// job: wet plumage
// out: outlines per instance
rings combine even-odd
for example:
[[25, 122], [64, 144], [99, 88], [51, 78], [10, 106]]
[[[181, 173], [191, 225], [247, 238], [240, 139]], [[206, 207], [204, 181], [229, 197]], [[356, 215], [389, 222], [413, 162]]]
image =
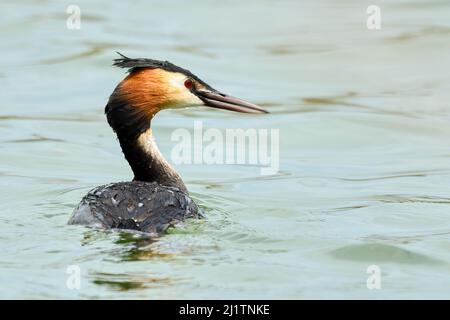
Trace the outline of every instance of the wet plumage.
[[113, 228], [136, 230], [157, 235], [163, 233], [169, 227], [187, 218], [200, 218], [200, 211], [195, 202], [188, 196], [177, 188], [162, 186], [154, 182], [131, 181], [110, 184], [97, 187], [92, 190], [83, 198], [78, 206], [75, 210], [76, 214], [71, 217], [69, 224], [83, 224], [108, 229], [115, 229]]

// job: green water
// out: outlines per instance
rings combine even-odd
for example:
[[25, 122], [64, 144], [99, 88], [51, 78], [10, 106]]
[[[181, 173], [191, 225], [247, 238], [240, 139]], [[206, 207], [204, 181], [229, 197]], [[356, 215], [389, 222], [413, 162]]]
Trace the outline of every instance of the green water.
[[[442, 0], [381, 1], [382, 30], [373, 31], [366, 29], [366, 8], [372, 1], [263, 1], [203, 1], [107, 2], [75, 1], [82, 11], [81, 30], [66, 29], [66, 3], [55, 1], [1, 2], [0, 117], [0, 268], [1, 298], [136, 298], [140, 299], [277, 298], [448, 298], [450, 294], [450, 53], [450, 3]], [[124, 76], [124, 71], [110, 66], [116, 50], [130, 56], [166, 59], [187, 68], [220, 90], [259, 104], [272, 112], [266, 116], [249, 116], [204, 108], [161, 112], [153, 122], [155, 136], [162, 152], [168, 156], [174, 145], [169, 136], [177, 127], [192, 130], [194, 121], [201, 119], [205, 128], [243, 128], [280, 129], [280, 171], [274, 176], [261, 176], [257, 165], [177, 165], [193, 197], [204, 209], [208, 219], [188, 222], [156, 241], [125, 233], [95, 231], [66, 223], [75, 205], [90, 188], [106, 183], [131, 179], [131, 172], [103, 115], [103, 108], [116, 83]], [[366, 285], [368, 265], [377, 265], [381, 270], [381, 290], [369, 290]], [[81, 289], [70, 290], [66, 284], [69, 265], [81, 267]]]

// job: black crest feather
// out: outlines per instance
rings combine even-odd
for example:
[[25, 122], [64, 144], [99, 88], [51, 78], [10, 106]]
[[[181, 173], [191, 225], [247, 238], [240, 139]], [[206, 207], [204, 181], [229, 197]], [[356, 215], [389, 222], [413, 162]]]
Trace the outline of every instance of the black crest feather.
[[184, 74], [189, 77], [192, 78], [201, 83], [206, 87], [212, 90], [215, 90], [206, 83], [200, 79], [188, 70], [180, 67], [168, 61], [157, 60], [144, 58], [130, 58], [118, 52], [115, 52], [122, 57], [114, 59], [113, 65], [122, 68], [126, 68], [131, 73], [141, 68], [147, 68], [154, 69], [159, 68], [171, 72], [176, 72]]

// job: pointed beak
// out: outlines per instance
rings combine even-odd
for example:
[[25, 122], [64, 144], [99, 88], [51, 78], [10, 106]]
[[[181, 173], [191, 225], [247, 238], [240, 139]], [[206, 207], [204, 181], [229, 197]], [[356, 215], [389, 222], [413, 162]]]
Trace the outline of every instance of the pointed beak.
[[251, 103], [235, 97], [229, 96], [225, 94], [216, 91], [206, 90], [196, 90], [195, 93], [199, 99], [203, 101], [205, 105], [210, 107], [244, 113], [270, 113], [257, 105]]

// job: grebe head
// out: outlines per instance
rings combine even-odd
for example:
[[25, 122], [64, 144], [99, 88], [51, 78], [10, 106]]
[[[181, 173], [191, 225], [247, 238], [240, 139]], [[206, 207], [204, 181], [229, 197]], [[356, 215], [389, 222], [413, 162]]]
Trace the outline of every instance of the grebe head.
[[234, 97], [219, 92], [190, 72], [169, 62], [150, 59], [133, 59], [120, 55], [122, 57], [114, 60], [114, 65], [120, 67], [129, 69], [129, 73], [117, 86], [111, 95], [105, 109], [108, 122], [117, 135], [123, 152], [133, 171], [135, 180], [144, 181], [154, 181], [167, 186], [175, 186], [181, 190], [188, 192], [181, 178], [162, 156], [152, 138], [151, 120], [155, 114], [161, 110], [171, 108], [181, 108], [193, 106], [205, 106], [245, 113], [268, 113], [263, 109], [256, 105]]
[[157, 112], [163, 109], [174, 108], [181, 108], [195, 106], [205, 106], [245, 113], [268, 113], [267, 111], [256, 105], [237, 98], [226, 95], [216, 90], [193, 74], [190, 71], [177, 66], [167, 61], [162, 61], [150, 59], [132, 59], [124, 56], [119, 53], [122, 57], [114, 60], [114, 65], [120, 67], [129, 69], [129, 75], [118, 85], [110, 99], [118, 99], [130, 106], [134, 106], [132, 112], [139, 116], [151, 119]]

